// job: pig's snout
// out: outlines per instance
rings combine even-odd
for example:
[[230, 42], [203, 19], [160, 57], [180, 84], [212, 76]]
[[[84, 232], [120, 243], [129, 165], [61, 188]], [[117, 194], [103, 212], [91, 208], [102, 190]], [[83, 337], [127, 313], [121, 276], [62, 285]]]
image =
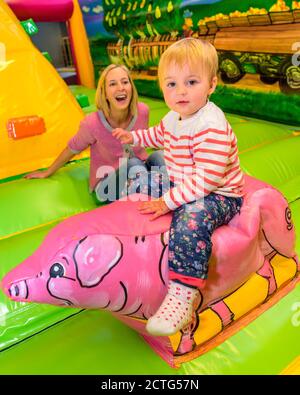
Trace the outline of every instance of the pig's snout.
[[14, 283], [11, 284], [4, 288], [4, 290], [9, 297], [16, 300], [26, 300], [28, 297], [29, 292], [28, 291], [28, 286], [26, 281], [24, 280]]

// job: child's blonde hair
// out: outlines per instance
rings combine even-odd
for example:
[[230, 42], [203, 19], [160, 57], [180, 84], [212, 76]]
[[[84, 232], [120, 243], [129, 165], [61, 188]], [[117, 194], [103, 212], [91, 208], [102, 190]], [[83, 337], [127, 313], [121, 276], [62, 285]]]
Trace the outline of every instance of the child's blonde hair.
[[217, 75], [218, 67], [218, 57], [216, 49], [210, 42], [195, 38], [184, 38], [172, 44], [162, 55], [159, 62], [158, 71], [158, 76], [160, 88], [162, 89], [163, 83], [167, 70], [171, 63], [175, 63], [177, 66], [182, 67], [187, 64], [194, 69], [199, 69], [201, 73], [206, 73], [210, 82]]
[[123, 69], [127, 74], [132, 87], [132, 95], [131, 100], [129, 106], [130, 113], [134, 116], [137, 114], [138, 94], [135, 86], [129, 71], [125, 65], [119, 65], [111, 64], [105, 68], [102, 72], [98, 82], [95, 98], [96, 107], [103, 112], [106, 118], [110, 115], [110, 109], [106, 94], [105, 85], [107, 75], [110, 71], [114, 69], [119, 68]]

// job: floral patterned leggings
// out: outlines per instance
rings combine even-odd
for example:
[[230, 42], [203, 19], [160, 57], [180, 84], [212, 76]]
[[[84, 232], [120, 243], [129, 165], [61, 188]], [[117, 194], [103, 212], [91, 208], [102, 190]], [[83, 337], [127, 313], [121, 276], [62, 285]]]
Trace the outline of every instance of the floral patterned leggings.
[[169, 250], [169, 258], [168, 262], [171, 273], [171, 279], [177, 280], [187, 285], [195, 286], [202, 288], [207, 277], [208, 269], [208, 264], [212, 249], [212, 244], [211, 237], [214, 230], [220, 226], [228, 223], [240, 211], [242, 203], [242, 198], [226, 197], [215, 193], [211, 193], [202, 199], [183, 205], [174, 211], [170, 229]]
[[[184, 284], [201, 288], [204, 286], [208, 271], [208, 264], [212, 249], [212, 243], [211, 238], [213, 231], [222, 225], [227, 224], [236, 214], [240, 212], [243, 200], [242, 198], [228, 197], [219, 194], [211, 193], [203, 198], [181, 206], [174, 211], [170, 229], [168, 263], [170, 271], [170, 278]], [[162, 184], [162, 177], [159, 175], [149, 176], [148, 187], [144, 177], [142, 187], [139, 186], [139, 174], [136, 179], [130, 181], [128, 188], [128, 194], [138, 192], [147, 194], [157, 198], [166, 192], [165, 183]], [[171, 187], [175, 186], [171, 182]]]

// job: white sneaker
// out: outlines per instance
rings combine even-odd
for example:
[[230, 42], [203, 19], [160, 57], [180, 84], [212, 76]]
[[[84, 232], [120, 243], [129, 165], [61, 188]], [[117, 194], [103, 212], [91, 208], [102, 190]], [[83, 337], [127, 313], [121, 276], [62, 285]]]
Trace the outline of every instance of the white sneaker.
[[193, 320], [194, 314], [200, 302], [200, 294], [198, 290], [172, 281], [170, 281], [168, 285], [168, 292], [158, 310], [148, 321], [146, 325], [146, 329], [151, 335], [160, 336], [169, 336], [174, 334], [181, 329], [185, 327]]

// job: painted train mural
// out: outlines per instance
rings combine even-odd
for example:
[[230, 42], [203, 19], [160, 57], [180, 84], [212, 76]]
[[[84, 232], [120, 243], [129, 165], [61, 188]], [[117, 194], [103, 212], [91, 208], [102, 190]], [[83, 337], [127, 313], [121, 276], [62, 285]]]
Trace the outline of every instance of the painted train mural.
[[300, 94], [300, 1], [282, 0], [205, 0], [121, 0], [88, 1], [80, 1], [87, 28], [91, 41], [96, 39], [95, 44], [99, 46], [97, 39], [105, 39], [106, 48], [109, 62], [123, 62], [132, 70], [148, 70], [148, 74], [155, 76], [160, 55], [171, 43], [183, 37], [193, 36], [211, 41], [217, 48], [220, 60], [220, 76], [223, 83], [234, 84], [243, 78], [245, 74], [258, 74], [261, 82], [270, 85], [278, 81], [280, 91], [289, 94]]

